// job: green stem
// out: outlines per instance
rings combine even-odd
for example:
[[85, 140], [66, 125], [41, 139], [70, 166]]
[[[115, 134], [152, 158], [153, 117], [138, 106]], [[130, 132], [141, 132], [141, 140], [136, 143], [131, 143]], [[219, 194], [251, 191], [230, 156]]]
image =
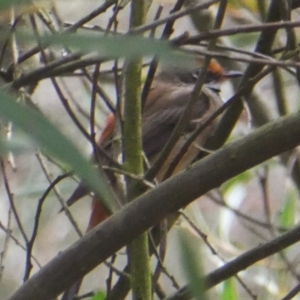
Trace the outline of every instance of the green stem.
[[[124, 156], [124, 165], [127, 171], [136, 175], [143, 175], [142, 137], [141, 124], [142, 126], [141, 103], [141, 92], [142, 58], [127, 62], [125, 73], [125, 91], [124, 114], [124, 140], [123, 144]], [[149, 258], [149, 248], [147, 231], [127, 246], [130, 269], [133, 300], [152, 300], [151, 272]], [[132, 28], [142, 25], [145, 18], [147, 7], [147, 1], [141, 0], [131, 1], [131, 16], [130, 23]], [[138, 196], [142, 192], [142, 188], [136, 183], [134, 179], [126, 177], [127, 197], [129, 202]]]

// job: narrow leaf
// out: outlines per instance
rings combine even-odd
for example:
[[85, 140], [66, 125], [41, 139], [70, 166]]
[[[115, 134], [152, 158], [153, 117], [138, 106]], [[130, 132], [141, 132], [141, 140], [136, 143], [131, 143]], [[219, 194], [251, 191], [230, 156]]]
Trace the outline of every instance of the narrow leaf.
[[82, 156], [77, 148], [54, 126], [41, 114], [25, 106], [18, 104], [13, 97], [2, 90], [0, 90], [0, 117], [13, 122], [14, 125], [23, 131], [45, 151], [59, 160], [60, 160], [69, 166], [83, 181], [87, 185], [95, 192], [98, 194], [108, 207], [110, 207], [110, 200], [112, 200], [110, 189], [103, 175], [102, 175]]
[[234, 300], [238, 299], [237, 297], [237, 293], [236, 289], [235, 280], [231, 278], [227, 280], [224, 283], [223, 287], [223, 291], [221, 299], [224, 300]]
[[102, 35], [80, 34], [60, 34], [46, 35], [40, 38], [46, 44], [60, 45], [68, 48], [71, 47], [76, 50], [79, 50], [85, 52], [96, 52], [103, 57], [114, 58], [123, 57], [127, 59], [136, 59], [137, 57], [150, 56], [155, 56], [159, 58], [162, 63], [183, 66], [190, 62], [187, 55], [173, 49], [171, 43], [167, 41], [163, 41], [150, 38], [144, 38], [143, 36], [127, 35], [106, 36]]
[[182, 267], [188, 281], [190, 291], [196, 300], [204, 300], [207, 298], [205, 294], [203, 275], [202, 267], [200, 261], [201, 257], [201, 253], [200, 248], [198, 252], [197, 252], [194, 247], [190, 238], [184, 233], [180, 231], [179, 237], [181, 252], [181, 257]]
[[297, 199], [297, 195], [295, 190], [288, 190], [285, 201], [284, 202], [282, 211], [280, 215], [280, 226], [284, 227], [285, 228], [290, 228], [295, 225], [296, 204]]

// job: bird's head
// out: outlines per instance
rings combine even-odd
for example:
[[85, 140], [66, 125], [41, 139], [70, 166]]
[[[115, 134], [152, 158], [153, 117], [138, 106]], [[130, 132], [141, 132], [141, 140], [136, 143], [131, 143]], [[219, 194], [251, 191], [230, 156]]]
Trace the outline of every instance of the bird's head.
[[[201, 69], [203, 65], [203, 59], [197, 58], [195, 59], [192, 64], [189, 64], [185, 67], [169, 67], [162, 69], [157, 78], [167, 81], [182, 83], [187, 84], [195, 84], [195, 83], [201, 72]], [[242, 73], [238, 71], [229, 70], [229, 71], [223, 69], [219, 63], [215, 60], [213, 58], [210, 62], [206, 75], [205, 84], [212, 85], [217, 85], [227, 79], [241, 77]]]

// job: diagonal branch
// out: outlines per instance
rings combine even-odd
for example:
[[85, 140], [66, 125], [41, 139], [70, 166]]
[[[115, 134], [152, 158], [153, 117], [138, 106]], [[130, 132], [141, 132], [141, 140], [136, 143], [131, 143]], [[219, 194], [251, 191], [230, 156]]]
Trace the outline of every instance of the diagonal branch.
[[[297, 146], [300, 142], [300, 112], [268, 124], [247, 136], [227, 145], [214, 153], [193, 165], [185, 171], [166, 181], [156, 188], [142, 195], [127, 205], [93, 230], [68, 249], [58, 255], [23, 285], [9, 300], [24, 300], [39, 299], [50, 300], [56, 297], [67, 287], [93, 269], [140, 234], [159, 222], [171, 213], [187, 205], [195, 199], [212, 189], [217, 187], [227, 180], [246, 170], [255, 166], [272, 157]], [[281, 247], [286, 247], [294, 243], [296, 239], [290, 239]]]

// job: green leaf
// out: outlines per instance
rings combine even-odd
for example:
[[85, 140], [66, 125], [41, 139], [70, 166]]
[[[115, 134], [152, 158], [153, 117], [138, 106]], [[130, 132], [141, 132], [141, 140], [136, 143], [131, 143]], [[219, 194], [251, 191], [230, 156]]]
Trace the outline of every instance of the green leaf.
[[106, 294], [103, 292], [101, 291], [97, 293], [89, 300], [105, 300], [106, 298]]
[[195, 299], [200, 300], [204, 300], [207, 298], [205, 293], [202, 266], [200, 261], [201, 257], [200, 248], [197, 252], [189, 236], [185, 233], [179, 231], [179, 237], [181, 252], [181, 257], [182, 267], [188, 281], [190, 291]]
[[230, 189], [238, 184], [246, 184], [252, 177], [252, 172], [250, 171], [246, 171], [242, 173], [225, 182], [221, 187], [222, 192], [225, 193], [229, 191]]
[[[68, 165], [83, 181], [87, 185], [95, 192], [96, 192], [107, 207], [111, 207], [111, 202], [113, 198], [112, 193], [104, 176], [98, 172], [96, 168], [92, 167], [90, 163], [83, 157], [75, 146], [54, 126], [41, 114], [27, 107], [17, 103], [14, 97], [0, 90], [0, 117], [13, 122], [14, 125], [24, 132], [46, 152]], [[1, 145], [5, 145], [3, 141]]]
[[4, 9], [14, 5], [22, 5], [31, 4], [31, 0], [8, 0], [10, 1], [6, 0], [0, 0], [0, 9]]
[[76, 50], [79, 50], [85, 52], [96, 52], [103, 57], [114, 58], [122, 57], [128, 59], [136, 59], [137, 57], [150, 56], [155, 56], [159, 58], [162, 63], [174, 65], [174, 64], [185, 67], [190, 61], [187, 55], [173, 49], [171, 43], [167, 41], [158, 40], [150, 38], [144, 38], [143, 36], [131, 35], [122, 35], [110, 36], [86, 34], [72, 34], [65, 33], [61, 34], [45, 35], [40, 38], [46, 44], [59, 45]]
[[278, 224], [284, 228], [291, 228], [293, 225], [294, 227], [295, 219], [296, 208], [297, 194], [296, 192], [297, 191], [289, 189], [291, 190], [288, 190], [286, 198], [283, 204], [283, 208], [281, 213], [280, 216], [280, 224]]
[[237, 293], [236, 289], [235, 280], [231, 278], [231, 279], [226, 280], [223, 285], [223, 290], [221, 299], [224, 300], [233, 300], [238, 299], [237, 297]]

